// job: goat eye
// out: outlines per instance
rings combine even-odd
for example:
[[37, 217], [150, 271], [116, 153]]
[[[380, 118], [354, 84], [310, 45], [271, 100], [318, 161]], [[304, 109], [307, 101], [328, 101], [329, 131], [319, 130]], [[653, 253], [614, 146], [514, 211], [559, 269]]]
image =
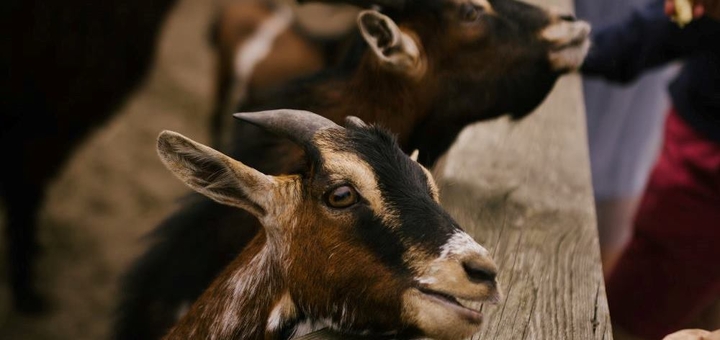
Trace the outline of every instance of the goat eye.
[[343, 185], [336, 188], [329, 192], [327, 196], [327, 204], [332, 207], [337, 208], [346, 208], [358, 202], [359, 196], [355, 189], [351, 186], [347, 185]]
[[467, 4], [462, 6], [460, 10], [460, 14], [461, 20], [468, 22], [472, 22], [477, 20], [480, 14], [480, 9], [472, 5]]

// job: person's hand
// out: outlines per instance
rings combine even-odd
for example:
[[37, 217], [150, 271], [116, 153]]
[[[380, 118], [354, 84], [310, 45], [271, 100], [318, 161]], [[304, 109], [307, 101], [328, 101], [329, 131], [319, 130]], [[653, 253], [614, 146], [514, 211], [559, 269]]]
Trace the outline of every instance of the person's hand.
[[[690, 0], [693, 4], [693, 17], [698, 18], [706, 15], [717, 20], [720, 20], [720, 0]], [[665, 0], [665, 11], [667, 15], [671, 16], [676, 13], [675, 2], [674, 0]]]
[[720, 339], [720, 330], [715, 331], [711, 333], [711, 332], [705, 330], [695, 329], [686, 329], [671, 334], [665, 337], [663, 340], [716, 340]]

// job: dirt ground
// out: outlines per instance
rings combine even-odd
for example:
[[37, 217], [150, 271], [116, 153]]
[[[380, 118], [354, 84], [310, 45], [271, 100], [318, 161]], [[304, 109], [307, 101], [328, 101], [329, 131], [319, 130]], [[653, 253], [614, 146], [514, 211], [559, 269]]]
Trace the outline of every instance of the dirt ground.
[[175, 130], [200, 141], [208, 142], [207, 125], [212, 87], [212, 66], [211, 51], [206, 39], [215, 1], [181, 0], [166, 21], [156, 56], [156, 63], [146, 81], [121, 109], [111, 122], [91, 136], [75, 155], [51, 188], [41, 217], [40, 240], [43, 250], [38, 264], [40, 287], [50, 300], [51, 310], [46, 316], [30, 318], [18, 315], [11, 310], [4, 250], [0, 251], [0, 317], [0, 340], [21, 339], [107, 339], [117, 288], [118, 278], [128, 265], [144, 248], [142, 237], [175, 208], [177, 199], [188, 190], [161, 165], [155, 153], [155, 138], [162, 129]]

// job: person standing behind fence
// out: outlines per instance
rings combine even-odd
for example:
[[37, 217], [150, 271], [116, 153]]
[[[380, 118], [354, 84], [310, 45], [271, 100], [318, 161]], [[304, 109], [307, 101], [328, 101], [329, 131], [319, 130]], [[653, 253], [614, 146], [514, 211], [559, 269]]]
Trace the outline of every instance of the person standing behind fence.
[[673, 1], [654, 0], [648, 7], [636, 11], [624, 22], [603, 29], [594, 35], [595, 48], [591, 51], [583, 67], [583, 73], [598, 75], [614, 81], [629, 82], [645, 71], [676, 60], [684, 60], [684, 66], [669, 88], [673, 106], [666, 120], [661, 153], [653, 169], [634, 221], [634, 230], [630, 243], [607, 280], [607, 295], [616, 339], [627, 339], [628, 334], [644, 339], [660, 339], [666, 334], [690, 326], [708, 329], [720, 329], [720, 314], [717, 307], [720, 303], [720, 157], [720, 0], [695, 0], [694, 20], [682, 29], [666, 17], [675, 12]]
[[[664, 115], [658, 113], [666, 111], [669, 106], [666, 88], [672, 76], [677, 70], [673, 67], [665, 67], [643, 75], [631, 84], [615, 84], [600, 78], [584, 76], [583, 85], [586, 108], [588, 135], [593, 185], [604, 276], [609, 273], [630, 239], [632, 228], [632, 220], [650, 171], [659, 150]], [[590, 22], [596, 31], [618, 23], [634, 9], [647, 4], [649, 0], [575, 0], [576, 14], [579, 18]]]

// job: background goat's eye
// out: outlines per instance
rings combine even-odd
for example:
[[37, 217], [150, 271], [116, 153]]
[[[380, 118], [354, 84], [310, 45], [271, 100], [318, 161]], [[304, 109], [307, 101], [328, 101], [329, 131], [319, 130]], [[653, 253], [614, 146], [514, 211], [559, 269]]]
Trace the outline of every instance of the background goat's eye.
[[351, 186], [347, 185], [343, 185], [336, 188], [329, 192], [327, 196], [327, 204], [332, 207], [337, 208], [345, 208], [357, 203], [359, 199], [358, 194], [355, 189]]
[[460, 8], [460, 16], [463, 21], [470, 22], [477, 20], [480, 14], [480, 9], [472, 5], [466, 4]]

